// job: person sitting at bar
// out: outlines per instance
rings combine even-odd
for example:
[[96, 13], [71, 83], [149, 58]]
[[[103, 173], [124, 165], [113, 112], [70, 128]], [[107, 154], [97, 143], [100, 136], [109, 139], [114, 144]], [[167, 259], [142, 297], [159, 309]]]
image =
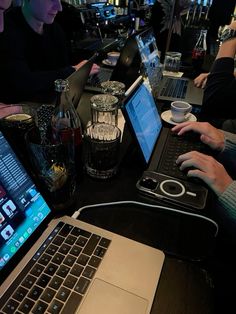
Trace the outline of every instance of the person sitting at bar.
[[[70, 74], [79, 69], [86, 61], [84, 60], [72, 66], [69, 64], [64, 33], [58, 24], [54, 20], [58, 12], [62, 10], [61, 0], [22, 0], [22, 7], [16, 7], [9, 10], [5, 17], [5, 28], [4, 32], [0, 37], [0, 73], [1, 71], [0, 82], [1, 87], [0, 94], [0, 100], [6, 103], [17, 103], [25, 101], [40, 102], [51, 102], [54, 94], [54, 81], [59, 78], [63, 79], [67, 78]], [[99, 67], [94, 63], [91, 73], [96, 73]]]

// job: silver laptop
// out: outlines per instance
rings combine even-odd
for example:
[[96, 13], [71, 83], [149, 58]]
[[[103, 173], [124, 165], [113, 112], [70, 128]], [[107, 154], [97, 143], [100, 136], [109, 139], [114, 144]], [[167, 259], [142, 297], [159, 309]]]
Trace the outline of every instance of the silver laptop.
[[182, 100], [194, 105], [202, 105], [203, 93], [203, 89], [194, 86], [193, 80], [185, 78], [179, 78], [167, 76], [163, 76], [162, 67], [160, 63], [160, 59], [158, 51], [158, 46], [151, 27], [150, 28], [136, 35], [136, 39], [142, 61], [144, 71], [149, 79], [152, 90], [154, 97], [160, 100], [171, 101], [178, 100]]
[[0, 270], [0, 313], [59, 313], [70, 314], [77, 313], [90, 314], [94, 313], [111, 314], [125, 313], [134, 314], [146, 314], [150, 312], [153, 300], [161, 272], [164, 259], [163, 252], [75, 219], [71, 217], [67, 217], [51, 220], [51, 211], [41, 194], [14, 153], [2, 133], [0, 132]]

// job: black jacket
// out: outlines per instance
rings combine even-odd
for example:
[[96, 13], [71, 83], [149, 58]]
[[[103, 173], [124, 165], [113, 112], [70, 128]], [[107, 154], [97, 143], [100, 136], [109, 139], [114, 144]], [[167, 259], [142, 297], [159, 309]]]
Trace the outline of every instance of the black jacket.
[[206, 87], [204, 93], [202, 109], [202, 120], [204, 119], [210, 121], [215, 118], [224, 120], [225, 119], [236, 119], [236, 80], [234, 76], [234, 58], [225, 57], [214, 60], [216, 61], [213, 64], [212, 68], [208, 77]]
[[69, 65], [66, 47], [65, 37], [63, 32], [58, 24], [54, 23], [50, 25], [44, 25], [44, 31], [42, 35], [35, 33], [27, 23], [22, 15], [21, 8], [14, 8], [7, 12], [5, 20], [5, 27], [4, 31], [0, 36], [0, 101], [7, 103], [16, 103], [24, 101], [37, 101], [48, 100], [53, 92], [54, 88], [54, 81], [59, 78], [65, 79], [75, 70]]

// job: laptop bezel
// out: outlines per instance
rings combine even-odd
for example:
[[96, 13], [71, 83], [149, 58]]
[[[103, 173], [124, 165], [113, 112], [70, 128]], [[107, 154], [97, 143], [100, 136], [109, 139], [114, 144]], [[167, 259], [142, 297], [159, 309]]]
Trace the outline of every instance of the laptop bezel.
[[[129, 131], [131, 135], [132, 141], [135, 145], [136, 149], [141, 153], [139, 153], [141, 161], [143, 167], [148, 168], [151, 163], [153, 159], [153, 155], [155, 154], [157, 143], [164, 146], [165, 141], [164, 140], [162, 141], [161, 139], [164, 128], [161, 120], [161, 126], [160, 131], [157, 137], [153, 146], [152, 152], [151, 152], [149, 160], [147, 162], [146, 160], [143, 153], [139, 143], [129, 116], [126, 109], [126, 106], [129, 101], [140, 87], [140, 86], [144, 84], [144, 79], [142, 78], [143, 79], [138, 78], [137, 80], [137, 84], [138, 85], [134, 86], [133, 90], [129, 92], [122, 102], [121, 107], [122, 112], [125, 119], [125, 123], [127, 124], [128, 130]], [[151, 97], [153, 97], [153, 100], [156, 106], [159, 115], [158, 107], [152, 93], [150, 93]]]

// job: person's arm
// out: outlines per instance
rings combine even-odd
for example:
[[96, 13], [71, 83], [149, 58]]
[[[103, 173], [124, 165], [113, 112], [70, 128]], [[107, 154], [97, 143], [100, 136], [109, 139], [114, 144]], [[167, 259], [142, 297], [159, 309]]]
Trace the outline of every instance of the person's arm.
[[223, 165], [216, 160], [212, 157], [195, 151], [192, 151], [181, 155], [177, 158], [176, 162], [181, 171], [191, 168], [187, 172], [187, 176], [194, 177], [198, 178], [202, 180], [214, 191], [217, 196], [220, 196], [227, 188], [233, 181], [233, 180], [228, 174]]
[[[195, 151], [190, 152], [186, 153], [179, 156], [176, 161], [177, 165], [179, 165], [181, 171], [182, 170], [191, 169], [187, 171], [187, 175], [191, 177], [196, 177], [202, 179], [218, 196], [222, 194], [233, 181], [227, 172], [222, 164], [217, 161], [212, 157]], [[225, 133], [221, 130], [215, 128], [208, 123], [202, 122], [184, 122], [172, 128], [172, 131], [177, 133], [178, 135], [182, 135], [187, 132], [192, 131], [200, 134], [201, 141], [209, 146], [213, 149], [217, 150], [221, 152], [225, 149]]]
[[[234, 59], [236, 51], [236, 38], [233, 38], [222, 43], [221, 47], [219, 49], [216, 59], [213, 64], [211, 68], [210, 73], [207, 78], [203, 99], [202, 114], [207, 115], [211, 117], [227, 118], [232, 116], [236, 114], [236, 109], [233, 103], [232, 105], [232, 100], [236, 98], [236, 80], [234, 74]], [[235, 21], [230, 27], [236, 27]]]
[[194, 80], [194, 85], [199, 88], [205, 88], [206, 82], [207, 82], [207, 78], [209, 74], [210, 73], [201, 73], [201, 74], [197, 76]]
[[[216, 55], [216, 60], [220, 58], [225, 58], [223, 57], [232, 58], [234, 59], [236, 52], [236, 38], [232, 38], [232, 39], [227, 40], [222, 43], [218, 52], [217, 57]], [[233, 21], [229, 26], [230, 29], [236, 30], [236, 21]]]

